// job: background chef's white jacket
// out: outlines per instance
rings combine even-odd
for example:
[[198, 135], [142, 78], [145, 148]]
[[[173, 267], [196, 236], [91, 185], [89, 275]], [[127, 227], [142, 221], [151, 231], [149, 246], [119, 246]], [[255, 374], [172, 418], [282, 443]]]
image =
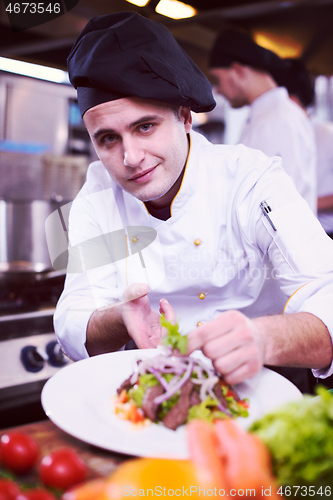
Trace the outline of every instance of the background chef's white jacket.
[[[313, 119], [311, 120], [315, 133], [317, 149], [317, 179], [318, 197], [333, 195], [333, 122], [324, 122]], [[333, 233], [333, 210], [329, 211], [325, 211], [318, 213], [319, 220], [327, 233]]]
[[289, 98], [287, 90], [281, 86], [267, 91], [254, 100], [250, 107], [250, 115], [241, 133], [240, 142], [249, 147], [261, 150], [269, 157], [278, 156], [282, 157], [282, 165], [285, 170], [292, 178], [298, 191], [309, 204], [314, 213], [317, 214], [317, 185], [316, 162], [316, 148], [314, 134], [310, 121], [305, 112]]
[[[286, 303], [286, 312], [308, 311], [319, 317], [333, 334], [333, 242], [325, 233], [306, 203], [298, 194], [290, 178], [284, 171], [279, 158], [268, 158], [262, 152], [241, 146], [212, 145], [200, 134], [191, 131], [190, 153], [181, 187], [172, 204], [172, 217], [163, 222], [149, 215], [144, 203], [117, 187], [99, 160], [90, 165], [85, 184], [72, 206], [69, 225], [70, 247], [75, 250], [73, 259], [82, 261], [70, 267], [66, 279], [64, 291], [60, 298], [55, 315], [55, 330], [62, 348], [72, 359], [77, 360], [88, 356], [85, 346], [87, 324], [90, 316], [96, 308], [109, 306], [120, 301], [124, 288], [133, 282], [146, 281], [150, 286], [149, 298], [153, 309], [158, 310], [159, 299], [166, 297], [174, 308], [184, 334], [195, 328], [198, 322], [207, 322], [224, 310], [238, 309], [250, 317], [274, 313], [282, 313]], [[140, 240], [140, 227], [152, 228], [158, 234], [153, 243], [138, 253], [132, 247], [117, 256], [110, 249], [110, 264], [99, 266], [84, 260], [86, 242], [133, 226], [138, 228]], [[276, 232], [263, 214], [259, 204], [265, 200], [271, 208], [270, 217]], [[316, 371], [316, 376], [327, 376], [333, 371], [332, 367], [327, 373]]]

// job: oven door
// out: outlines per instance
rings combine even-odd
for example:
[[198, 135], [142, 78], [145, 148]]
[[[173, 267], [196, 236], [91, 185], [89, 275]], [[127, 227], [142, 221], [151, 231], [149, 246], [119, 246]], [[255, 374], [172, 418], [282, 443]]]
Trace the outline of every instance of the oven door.
[[0, 428], [23, 424], [46, 418], [40, 403], [40, 398], [42, 389], [47, 380], [70, 361], [61, 351], [53, 329], [53, 321], [54, 307], [38, 311], [0, 316]]

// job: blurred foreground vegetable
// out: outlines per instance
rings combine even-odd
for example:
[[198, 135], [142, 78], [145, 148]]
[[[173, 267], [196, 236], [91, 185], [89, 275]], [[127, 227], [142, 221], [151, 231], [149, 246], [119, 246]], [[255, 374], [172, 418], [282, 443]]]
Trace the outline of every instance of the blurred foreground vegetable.
[[68, 446], [64, 448], [57, 449], [47, 455], [44, 456], [39, 467], [39, 475], [44, 485], [61, 489], [67, 489], [85, 480], [88, 475], [88, 468], [76, 451]]
[[187, 438], [190, 456], [195, 466], [198, 479], [201, 485], [207, 483], [213, 484], [218, 490], [223, 489], [225, 490], [226, 484], [226, 475], [224, 465], [218, 454], [218, 440], [213, 426], [206, 421], [202, 420], [192, 420], [187, 427]]
[[[141, 458], [127, 461], [119, 466], [111, 476], [105, 480], [94, 480], [67, 492], [63, 495], [62, 500], [122, 500], [126, 497], [131, 498], [135, 496], [141, 497], [154, 496], [165, 498], [173, 496], [179, 498], [191, 497], [191, 499], [198, 500], [202, 498], [199, 494], [199, 485], [195, 467], [191, 461], [187, 460], [157, 459], [151, 458]], [[206, 484], [206, 488], [214, 486]], [[202, 489], [205, 486], [201, 484]]]
[[33, 488], [22, 492], [15, 500], [57, 500], [57, 497], [51, 492], [46, 489], [42, 488]]
[[20, 488], [19, 487], [13, 480], [7, 479], [3, 478], [5, 479], [0, 479], [0, 500], [16, 500], [20, 492]]
[[18, 431], [8, 431], [1, 436], [0, 445], [0, 500], [56, 500], [61, 493], [87, 479], [89, 471], [86, 464], [74, 448], [68, 447], [57, 449], [42, 457], [40, 462], [41, 451], [37, 442], [29, 433]]
[[3, 467], [17, 474], [26, 474], [35, 466], [40, 452], [39, 447], [35, 439], [25, 432], [13, 431], [9, 431], [1, 436], [0, 445], [0, 462]]
[[246, 496], [254, 496], [258, 498], [264, 498], [268, 496], [273, 500], [282, 497], [277, 495], [277, 483], [272, 473], [271, 464], [271, 458], [268, 449], [260, 439], [253, 435], [248, 434], [233, 420], [216, 420], [213, 431], [216, 438], [215, 449], [206, 437], [209, 432], [209, 424], [204, 421], [193, 421], [187, 426], [190, 454], [194, 463], [201, 468], [206, 465], [212, 470], [216, 469], [218, 463], [221, 471], [219, 475], [223, 480], [224, 496], [232, 496], [237, 499]]
[[63, 495], [62, 500], [117, 500], [132, 496], [147, 497], [153, 496], [187, 498], [198, 500], [204, 497], [215, 497], [219, 498], [231, 496], [235, 499], [239, 500], [245, 496], [250, 496], [274, 500], [281, 500], [282, 496], [277, 496], [277, 488], [276, 481], [271, 472], [270, 456], [266, 447], [260, 439], [243, 431], [235, 421], [227, 419], [217, 421], [215, 425], [203, 420], [193, 420], [187, 426], [188, 443], [191, 460], [176, 460], [145, 458], [130, 460], [122, 464], [105, 480], [94, 480], [73, 489]]
[[[325, 486], [332, 487], [333, 494], [333, 394], [326, 389], [319, 387], [317, 397], [305, 395], [302, 399], [287, 403], [273, 412], [266, 415], [251, 426], [250, 431], [260, 437], [267, 445], [273, 457], [273, 471], [281, 485], [296, 486], [305, 486], [312, 487], [318, 498], [325, 494]], [[316, 496], [311, 493], [312, 498]]]

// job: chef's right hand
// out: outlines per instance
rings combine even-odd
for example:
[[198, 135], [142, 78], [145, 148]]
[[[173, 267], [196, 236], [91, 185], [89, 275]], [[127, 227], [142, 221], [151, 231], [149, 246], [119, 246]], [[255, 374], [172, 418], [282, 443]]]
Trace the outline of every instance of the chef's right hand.
[[212, 360], [214, 366], [224, 377], [227, 382], [231, 384], [237, 384], [245, 380], [254, 376], [262, 367], [264, 363], [265, 337], [263, 330], [258, 321], [249, 319], [245, 315], [238, 311], [230, 310], [219, 314], [216, 318], [198, 327], [187, 335], [188, 341], [188, 354], [200, 348], [205, 355]]
[[[125, 290], [123, 295], [122, 314], [123, 321], [128, 333], [134, 340], [138, 348], [155, 348], [161, 341], [164, 331], [160, 323], [160, 313], [151, 309], [150, 302], [148, 297], [149, 287], [147, 284], [132, 284]], [[161, 299], [159, 312], [165, 315], [166, 320], [176, 324], [176, 316], [172, 307], [166, 299]]]

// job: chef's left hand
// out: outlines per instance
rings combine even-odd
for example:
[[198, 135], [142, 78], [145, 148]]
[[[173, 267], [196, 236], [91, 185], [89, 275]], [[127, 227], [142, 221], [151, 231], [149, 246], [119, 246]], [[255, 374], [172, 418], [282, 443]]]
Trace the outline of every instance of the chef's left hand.
[[188, 334], [188, 354], [200, 348], [205, 355], [212, 360], [214, 367], [224, 376], [226, 381], [231, 384], [237, 384], [255, 375], [262, 367], [264, 363], [264, 339], [261, 331], [256, 323], [238, 311], [233, 310], [222, 313], [214, 319], [200, 326]]
[[172, 307], [166, 299], [161, 299], [159, 306], [159, 313], [151, 308], [148, 296], [149, 288], [147, 284], [131, 284], [124, 292], [123, 298], [124, 302], [122, 306], [122, 315], [123, 321], [127, 329], [128, 333], [134, 340], [138, 348], [155, 348], [160, 344], [165, 330], [161, 325], [160, 320], [160, 314], [164, 314], [166, 320], [174, 324], [176, 323], [176, 316]]

